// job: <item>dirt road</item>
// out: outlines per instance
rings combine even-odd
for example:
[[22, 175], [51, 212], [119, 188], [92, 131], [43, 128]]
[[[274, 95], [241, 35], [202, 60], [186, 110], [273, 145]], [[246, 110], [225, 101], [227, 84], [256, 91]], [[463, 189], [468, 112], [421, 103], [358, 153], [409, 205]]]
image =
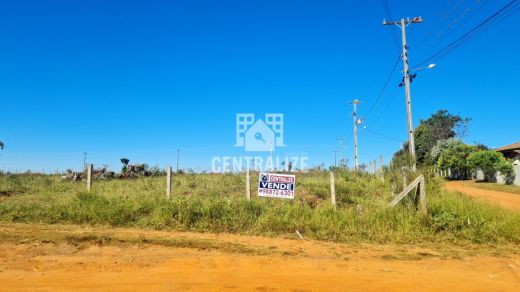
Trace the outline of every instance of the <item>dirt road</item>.
[[0, 231], [0, 290], [83, 290], [236, 291], [344, 291], [348, 290], [407, 291], [449, 290], [454, 291], [520, 291], [520, 255], [511, 252], [506, 256], [496, 256], [480, 251], [474, 253], [466, 248], [443, 247], [436, 249], [406, 246], [348, 245], [289, 239], [278, 239], [246, 236], [164, 232], [52, 225], [1, 224]]
[[496, 204], [509, 209], [520, 211], [520, 195], [511, 193], [491, 190], [487, 190], [476, 187], [469, 186], [465, 184], [458, 181], [448, 181], [445, 183], [445, 187], [447, 190], [460, 192], [468, 196], [484, 200], [492, 204]]

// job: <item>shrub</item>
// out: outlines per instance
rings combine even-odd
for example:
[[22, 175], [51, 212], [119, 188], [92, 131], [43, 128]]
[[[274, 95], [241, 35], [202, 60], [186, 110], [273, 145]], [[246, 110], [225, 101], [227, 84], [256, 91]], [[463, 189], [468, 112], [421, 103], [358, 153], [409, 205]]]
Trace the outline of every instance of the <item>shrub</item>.
[[441, 153], [438, 159], [437, 164], [439, 169], [446, 170], [451, 170], [452, 177], [459, 179], [469, 179], [471, 176], [471, 167], [468, 158], [470, 154], [476, 151], [476, 147], [468, 145], [461, 143], [456, 144], [452, 144], [445, 148]]
[[468, 158], [468, 163], [473, 170], [482, 170], [484, 174], [485, 180], [492, 182], [496, 181], [496, 174], [499, 173], [505, 176], [506, 181], [512, 181], [514, 175], [513, 168], [511, 163], [505, 159], [502, 153], [491, 150], [482, 150], [471, 153]]

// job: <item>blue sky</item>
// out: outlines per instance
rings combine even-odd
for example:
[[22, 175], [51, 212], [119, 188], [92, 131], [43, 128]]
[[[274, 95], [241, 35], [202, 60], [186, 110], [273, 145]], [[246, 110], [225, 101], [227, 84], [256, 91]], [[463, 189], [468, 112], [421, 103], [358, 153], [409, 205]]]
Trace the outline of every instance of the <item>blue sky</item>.
[[[400, 51], [392, 36], [399, 28], [381, 25], [385, 14], [382, 1], [124, 1], [21, 1], [3, 1], [0, 8], [0, 138], [7, 146], [0, 153], [0, 169], [14, 171], [80, 169], [83, 164], [83, 152], [88, 152], [88, 162], [118, 169], [120, 157], [157, 166], [175, 165], [177, 148], [181, 151], [181, 168], [209, 169], [212, 156], [243, 155], [243, 150], [235, 148], [235, 113], [250, 112], [262, 117], [266, 113], [283, 113], [285, 120], [285, 148], [277, 150], [278, 155], [291, 154], [307, 155], [311, 165], [333, 164], [333, 151], [339, 147], [336, 138], [344, 137], [348, 143], [344, 153], [353, 165], [351, 106], [346, 103], [357, 97], [364, 102], [359, 107], [360, 116], [373, 104]], [[516, 13], [488, 27], [483, 33], [438, 61], [435, 69], [422, 71], [412, 85], [414, 124], [441, 108], [473, 119], [467, 142], [477, 141], [495, 147], [519, 141], [519, 90], [520, 14]], [[422, 15], [424, 23], [408, 26], [409, 57], [412, 67], [477, 24], [509, 1], [472, 0], [434, 1], [406, 1], [388, 0], [393, 18]], [[396, 86], [401, 81], [397, 71], [388, 88], [366, 120], [367, 128], [390, 138], [359, 130], [360, 162], [366, 162], [382, 155], [388, 160], [407, 137], [404, 91]]]

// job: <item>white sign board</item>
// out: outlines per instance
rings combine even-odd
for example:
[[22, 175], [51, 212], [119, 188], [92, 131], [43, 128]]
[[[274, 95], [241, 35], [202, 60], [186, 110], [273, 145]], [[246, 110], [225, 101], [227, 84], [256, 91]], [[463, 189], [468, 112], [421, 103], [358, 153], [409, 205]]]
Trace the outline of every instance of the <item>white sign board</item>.
[[264, 173], [260, 173], [259, 177], [258, 194], [259, 197], [270, 197], [275, 198], [294, 199], [295, 183], [295, 176], [293, 175], [278, 174]]

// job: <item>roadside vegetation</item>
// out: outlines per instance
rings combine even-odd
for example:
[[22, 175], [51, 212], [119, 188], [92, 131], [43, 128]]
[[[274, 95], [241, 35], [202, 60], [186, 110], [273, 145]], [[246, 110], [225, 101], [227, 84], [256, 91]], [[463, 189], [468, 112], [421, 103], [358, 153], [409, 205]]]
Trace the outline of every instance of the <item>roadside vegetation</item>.
[[[424, 169], [428, 168], [449, 173], [449, 178], [454, 179], [466, 180], [474, 178], [477, 171], [482, 171], [484, 175], [483, 179], [488, 182], [497, 182], [497, 174], [502, 176], [507, 184], [511, 184], [514, 179], [514, 175], [512, 161], [504, 158], [503, 154], [490, 149], [485, 145], [478, 143], [471, 145], [465, 144], [462, 140], [469, 130], [469, 126], [471, 119], [452, 114], [445, 110], [440, 110], [425, 120], [421, 120], [419, 125], [414, 131], [416, 154], [416, 162], [418, 166]], [[408, 142], [406, 142], [401, 150], [395, 153], [392, 162], [399, 165], [412, 164], [408, 155]]]
[[[121, 158], [122, 168], [119, 175], [104, 168], [95, 172], [92, 192], [87, 192], [81, 173], [70, 172], [66, 176], [33, 174], [0, 174], [0, 221], [9, 222], [60, 224], [79, 224], [145, 228], [169, 230], [264, 235], [294, 235], [296, 231], [307, 238], [343, 242], [491, 244], [520, 244], [520, 214], [442, 190], [442, 179], [433, 173], [450, 169], [452, 178], [470, 179], [477, 170], [482, 170], [487, 180], [492, 181], [497, 172], [510, 179], [511, 165], [501, 154], [487, 149], [484, 145], [466, 145], [460, 139], [467, 130], [470, 120], [441, 110], [421, 122], [415, 131], [418, 173], [410, 172], [412, 161], [408, 155], [407, 144], [395, 154], [390, 165], [377, 175], [361, 171], [350, 171], [343, 168], [334, 168], [337, 206], [331, 205], [329, 174], [321, 168], [297, 175], [296, 200], [284, 200], [253, 197], [251, 201], [245, 199], [245, 174], [199, 174], [178, 172], [173, 179], [172, 199], [165, 198], [165, 174], [158, 168], [149, 169], [146, 164], [129, 165], [129, 158]], [[428, 212], [425, 216], [416, 211], [411, 194], [395, 208], [389, 208], [388, 204], [403, 188], [403, 184], [412, 182], [420, 173], [426, 177], [426, 187]], [[252, 194], [256, 193], [258, 174], [252, 173]]]
[[[85, 192], [85, 183], [61, 180], [59, 176], [41, 175], [0, 175], [0, 220], [5, 222], [79, 224], [145, 228], [168, 230], [265, 235], [293, 235], [298, 230], [304, 237], [321, 240], [345, 242], [408, 243], [452, 243], [463, 244], [474, 243], [495, 244], [520, 243], [520, 214], [494, 207], [456, 194], [442, 192], [439, 178], [427, 177], [427, 189], [428, 213], [425, 217], [414, 209], [411, 197], [396, 208], [388, 208], [387, 204], [393, 197], [392, 189], [398, 193], [402, 185], [396, 172], [387, 168], [384, 181], [379, 176], [342, 170], [336, 172], [336, 189], [338, 205], [335, 210], [330, 203], [330, 196], [328, 172], [318, 171], [298, 175], [296, 188], [297, 192], [295, 201], [259, 198], [254, 196], [250, 202], [245, 199], [245, 174], [179, 174], [174, 177], [172, 199], [165, 199], [165, 177], [145, 177], [133, 179], [96, 180], [90, 193]], [[252, 183], [254, 195], [257, 176], [253, 174]]]

